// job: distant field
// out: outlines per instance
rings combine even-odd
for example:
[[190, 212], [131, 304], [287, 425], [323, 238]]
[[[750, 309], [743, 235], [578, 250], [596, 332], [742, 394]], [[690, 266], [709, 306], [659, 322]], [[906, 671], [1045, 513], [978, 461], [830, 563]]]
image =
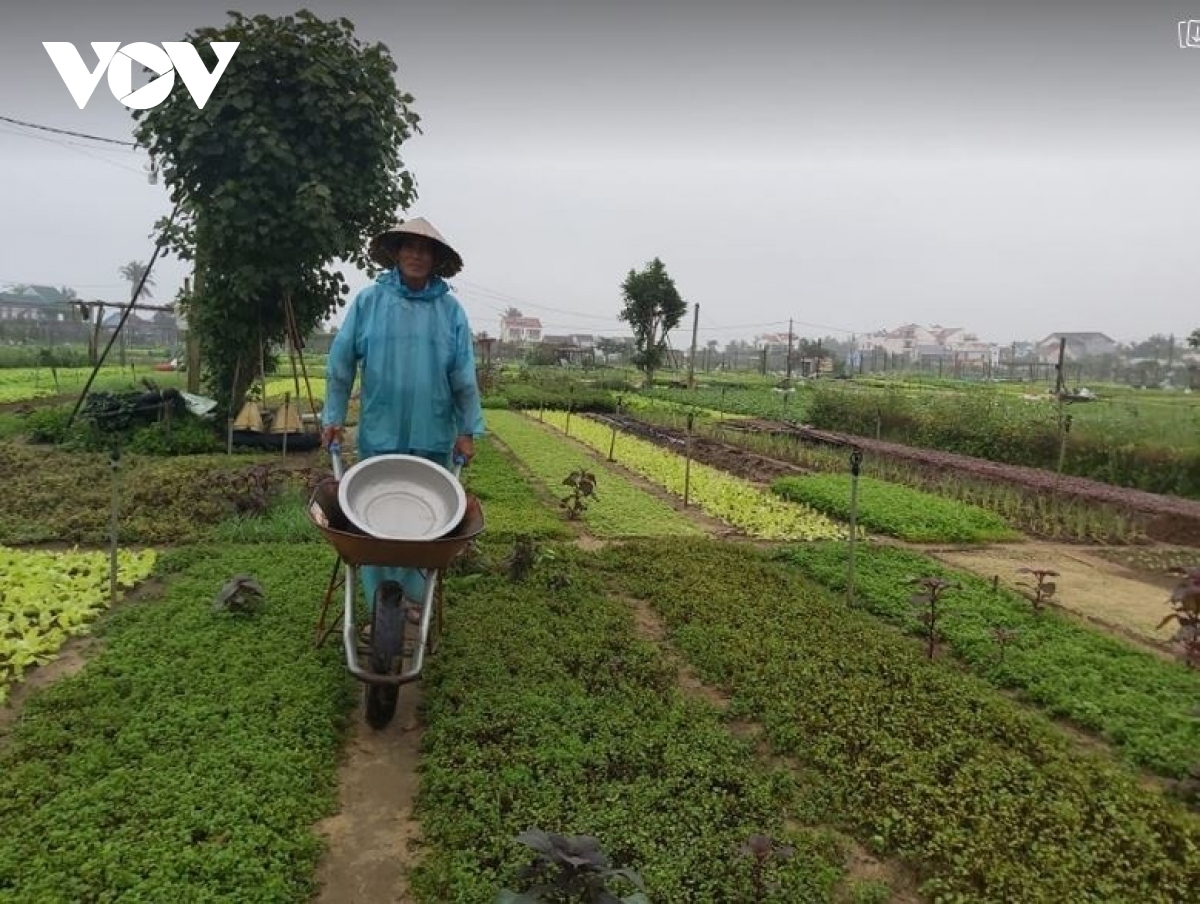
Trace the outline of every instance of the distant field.
[[[59, 368], [53, 371], [50, 367], [0, 368], [0, 404], [27, 401], [62, 394], [76, 394], [82, 390], [92, 371], [90, 367]], [[152, 367], [136, 366], [129, 367], [106, 366], [101, 369], [91, 387], [92, 391], [115, 391], [130, 388], [144, 388], [141, 381], [148, 378], [161, 388], [184, 388], [187, 379], [183, 373], [155, 371]]]

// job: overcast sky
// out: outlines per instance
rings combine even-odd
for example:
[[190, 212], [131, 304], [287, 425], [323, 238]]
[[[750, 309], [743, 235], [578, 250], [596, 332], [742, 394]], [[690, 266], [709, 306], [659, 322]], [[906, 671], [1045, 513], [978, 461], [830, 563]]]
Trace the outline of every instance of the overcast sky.
[[[1200, 153], [1200, 48], [1180, 49], [1177, 22], [1200, 4], [1166, 3], [849, 2], [594, 0], [393, 3], [376, 0], [318, 0], [305, 4], [260, 0], [7, 0], [0, 14], [0, 115], [113, 138], [129, 138], [134, 120], [102, 82], [84, 111], [75, 104], [40, 42], [73, 40], [94, 66], [88, 41], [177, 41], [195, 27], [224, 24], [226, 9], [283, 15], [301, 8], [354, 21], [362, 38], [387, 44], [398, 62], [397, 81], [415, 96], [424, 131], [402, 149], [421, 196], [407, 215], [426, 215], [462, 253], [467, 266], [453, 283], [477, 330], [497, 331], [499, 312], [510, 303], [542, 319], [546, 331], [621, 334], [619, 285], [628, 271], [660, 256], [687, 301], [700, 304], [701, 339], [749, 338], [797, 322], [797, 334], [849, 336], [909, 322], [964, 327], [996, 342], [1039, 338], [1053, 331], [1096, 330], [1122, 341], [1200, 327]], [[0, 281], [72, 285], [85, 297], [121, 298], [120, 264], [150, 258], [150, 227], [169, 207], [164, 186], [148, 184], [144, 153], [0, 123]], [[156, 298], [171, 299], [189, 270], [171, 257], [156, 268]], [[349, 272], [352, 289], [367, 284], [364, 274]]]

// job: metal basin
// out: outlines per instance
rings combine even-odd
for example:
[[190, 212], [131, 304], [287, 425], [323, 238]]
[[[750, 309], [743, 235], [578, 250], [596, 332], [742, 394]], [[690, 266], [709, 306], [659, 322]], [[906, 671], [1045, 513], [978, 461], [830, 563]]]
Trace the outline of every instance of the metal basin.
[[343, 512], [353, 525], [368, 535], [381, 539], [404, 541], [433, 540], [452, 532], [466, 513], [466, 494], [458, 480], [446, 468], [418, 456], [391, 454], [364, 459], [345, 472], [339, 484], [338, 499]]

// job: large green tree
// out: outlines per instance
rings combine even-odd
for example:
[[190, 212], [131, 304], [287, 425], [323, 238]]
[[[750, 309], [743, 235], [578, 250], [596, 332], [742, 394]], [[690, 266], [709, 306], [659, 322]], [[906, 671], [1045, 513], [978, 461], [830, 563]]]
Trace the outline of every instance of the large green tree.
[[330, 269], [339, 260], [368, 268], [364, 238], [394, 222], [398, 208], [406, 208], [416, 196], [413, 176], [403, 167], [399, 146], [420, 128], [411, 97], [395, 84], [396, 66], [386, 46], [360, 42], [349, 19], [325, 21], [303, 10], [289, 17], [247, 16], [233, 11], [222, 28], [201, 28], [186, 36], [211, 70], [217, 63], [209, 42], [237, 41], [240, 45], [203, 110], [178, 86], [161, 106], [132, 114], [140, 121], [134, 134], [150, 151], [178, 208], [174, 221], [160, 223], [167, 248], [196, 267], [196, 291], [182, 302], [190, 328], [198, 333], [207, 387], [223, 408], [239, 406], [270, 345], [284, 340], [288, 331], [285, 300], [290, 299], [300, 337], [307, 335], [342, 303], [349, 290], [341, 274]]
[[640, 271], [631, 270], [622, 284], [624, 305], [619, 315], [620, 319], [629, 323], [633, 332], [635, 351], [631, 361], [643, 372], [646, 386], [652, 385], [655, 371], [660, 367], [668, 351], [666, 337], [670, 330], [680, 323], [688, 308], [661, 260], [656, 257]]

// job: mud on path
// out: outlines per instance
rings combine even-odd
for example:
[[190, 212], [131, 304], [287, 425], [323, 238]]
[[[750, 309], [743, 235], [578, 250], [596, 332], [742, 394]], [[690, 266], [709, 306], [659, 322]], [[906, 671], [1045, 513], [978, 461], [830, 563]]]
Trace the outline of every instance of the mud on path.
[[418, 788], [418, 764], [422, 729], [416, 717], [420, 701], [420, 687], [418, 682], [402, 688], [395, 718], [385, 730], [375, 730], [366, 724], [361, 704], [353, 715], [353, 729], [343, 748], [343, 758], [339, 768], [339, 810], [316, 825], [317, 832], [326, 840], [327, 848], [316, 872], [320, 890], [315, 899], [319, 904], [409, 904], [415, 900], [410, 893], [406, 875], [418, 859], [419, 826], [412, 812]]

